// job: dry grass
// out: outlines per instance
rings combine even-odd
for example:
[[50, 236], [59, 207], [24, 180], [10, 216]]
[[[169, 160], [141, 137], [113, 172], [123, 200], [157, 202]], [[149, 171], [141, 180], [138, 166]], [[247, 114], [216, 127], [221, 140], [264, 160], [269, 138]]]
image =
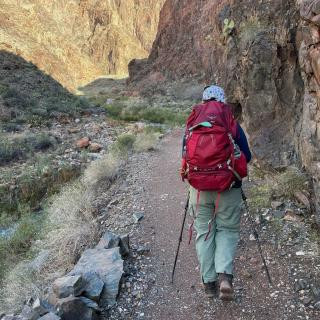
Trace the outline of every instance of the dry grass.
[[85, 185], [92, 186], [99, 184], [101, 182], [105, 181], [109, 182], [115, 179], [119, 171], [121, 165], [123, 161], [119, 156], [113, 153], [108, 153], [106, 156], [99, 160], [93, 162], [87, 169], [84, 174], [83, 178], [83, 182]]
[[35, 242], [30, 251], [39, 252], [44, 249], [49, 251], [50, 253], [36, 274], [28, 267], [30, 260], [20, 264], [9, 272], [4, 283], [1, 296], [4, 307], [8, 310], [13, 306], [21, 305], [27, 296], [33, 296], [35, 292], [40, 292], [43, 285], [52, 281], [58, 275], [60, 275], [71, 269], [84, 249], [94, 244], [97, 240], [99, 229], [93, 215], [93, 201], [95, 197], [95, 189], [90, 185], [86, 185], [80, 181], [64, 188], [61, 193], [52, 199], [52, 205], [48, 208], [47, 217], [47, 222], [43, 230], [42, 239]]
[[50, 253], [35, 273], [30, 267], [30, 260], [21, 263], [12, 269], [7, 275], [0, 292], [0, 302], [5, 310], [10, 311], [23, 303], [26, 298], [40, 293], [44, 287], [57, 277], [63, 275], [67, 271], [71, 270], [83, 251], [97, 242], [99, 234], [99, 226], [95, 220], [93, 203], [99, 188], [102, 182], [111, 182], [117, 175], [121, 164], [121, 160], [111, 153], [102, 159], [92, 163], [85, 171], [83, 178], [66, 187], [57, 195], [50, 199], [51, 204], [47, 210], [46, 224], [42, 231], [42, 236], [41, 240], [36, 241], [31, 248], [30, 252], [40, 252], [47, 249]]
[[138, 152], [143, 152], [153, 150], [157, 144], [158, 143], [160, 134], [158, 133], [151, 133], [143, 132], [139, 134], [138, 134], [135, 141], [133, 146], [135, 151]]

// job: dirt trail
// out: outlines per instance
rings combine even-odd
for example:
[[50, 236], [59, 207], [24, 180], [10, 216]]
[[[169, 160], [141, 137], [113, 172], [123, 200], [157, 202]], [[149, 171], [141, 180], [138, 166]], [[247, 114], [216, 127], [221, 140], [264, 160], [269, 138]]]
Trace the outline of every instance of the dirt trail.
[[[242, 221], [242, 234], [236, 261], [236, 277], [235, 281], [236, 297], [235, 303], [222, 303], [217, 299], [209, 300], [204, 295], [200, 281], [199, 270], [194, 245], [187, 246], [187, 230], [185, 230], [176, 272], [175, 283], [171, 286], [170, 279], [184, 209], [187, 186], [181, 183], [178, 173], [180, 159], [181, 131], [175, 131], [164, 139], [159, 150], [145, 158], [136, 158], [132, 164], [130, 170], [135, 170], [135, 185], [143, 190], [139, 197], [145, 208], [145, 217], [135, 231], [132, 239], [133, 243], [144, 243], [149, 245], [151, 250], [149, 256], [143, 256], [146, 266], [145, 273], [155, 278], [153, 282], [144, 293], [142, 300], [137, 304], [131, 306], [126, 303], [119, 302], [119, 306], [131, 309], [131, 317], [124, 317], [123, 319], [155, 319], [159, 320], [180, 319], [194, 320], [199, 319], [271, 319], [320, 319], [319, 312], [303, 306], [294, 287], [295, 279], [298, 275], [299, 263], [293, 255], [291, 262], [287, 259], [292, 255], [280, 254], [274, 242], [263, 239], [263, 249], [268, 261], [274, 284], [270, 289], [258, 255], [255, 242], [249, 240], [250, 230], [248, 222], [244, 215]], [[120, 314], [112, 319], [122, 319]], [[305, 272], [309, 271], [303, 266]]]

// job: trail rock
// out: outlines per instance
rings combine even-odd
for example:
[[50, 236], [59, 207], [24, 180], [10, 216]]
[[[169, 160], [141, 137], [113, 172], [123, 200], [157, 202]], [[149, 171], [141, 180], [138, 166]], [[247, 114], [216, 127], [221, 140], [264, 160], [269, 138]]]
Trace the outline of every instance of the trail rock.
[[87, 137], [85, 137], [80, 139], [76, 142], [76, 146], [79, 148], [84, 148], [88, 147], [90, 143], [90, 139]]
[[80, 128], [69, 128], [68, 131], [69, 134], [72, 134], [80, 132]]
[[[306, 195], [301, 192], [297, 191], [299, 192], [295, 192], [294, 195], [299, 202], [303, 204], [303, 205], [309, 209], [311, 208], [309, 200]], [[319, 73], [320, 75], [320, 72]]]
[[96, 319], [96, 315], [94, 310], [90, 308], [78, 297], [69, 297], [60, 300], [57, 307], [58, 311], [58, 315], [60, 316], [62, 320], [91, 320]]
[[144, 218], [144, 214], [140, 213], [134, 213], [133, 216], [135, 223], [137, 223], [143, 219]]
[[74, 276], [67, 276], [60, 278], [56, 279], [54, 283], [53, 284], [53, 291], [57, 296], [59, 298], [65, 298], [71, 295], [78, 296], [83, 292], [85, 284], [81, 275], [76, 275]]
[[105, 285], [104, 289], [100, 300], [104, 302], [103, 307], [109, 307], [113, 306], [116, 302], [116, 298], [118, 294], [120, 280], [122, 276], [123, 272], [123, 261], [120, 254], [120, 249], [118, 246], [117, 248], [107, 249], [87, 249], [83, 254], [79, 261], [70, 274], [84, 274], [89, 272], [93, 272], [97, 273]]
[[280, 201], [272, 201], [271, 204], [272, 209], [276, 210], [277, 209], [284, 203]]
[[148, 247], [146, 246], [140, 246], [137, 248], [137, 252], [139, 255], [143, 255], [148, 253], [152, 250]]
[[89, 150], [92, 152], [100, 152], [102, 150], [102, 146], [100, 144], [96, 143], [91, 143], [89, 146]]
[[86, 297], [94, 301], [99, 301], [102, 291], [103, 291], [104, 283], [100, 278], [98, 274], [94, 272], [91, 272], [83, 274], [83, 278], [85, 279], [86, 283], [83, 294]]
[[299, 279], [295, 284], [295, 291], [298, 291], [307, 289], [309, 286], [308, 282], [307, 281], [303, 279]]
[[60, 317], [55, 314], [51, 312], [45, 315], [38, 319], [41, 320], [61, 320], [61, 317]]
[[301, 222], [301, 218], [295, 214], [295, 213], [291, 211], [287, 211], [284, 217], [284, 220], [288, 221], [297, 222]]
[[302, 302], [305, 306], [309, 306], [311, 304], [312, 300], [312, 298], [308, 297], [304, 297], [302, 301]]
[[273, 216], [278, 219], [282, 219], [285, 215], [285, 212], [280, 210], [277, 210], [273, 211]]
[[130, 252], [130, 241], [129, 234], [128, 234], [120, 237], [120, 254], [124, 257], [128, 256]]
[[316, 310], [320, 310], [320, 301], [319, 301], [315, 303], [314, 307]]
[[49, 312], [49, 308], [48, 304], [38, 298], [37, 298], [33, 304], [32, 305], [32, 309], [37, 312], [40, 316], [44, 316], [43, 315], [48, 313]]
[[119, 246], [120, 241], [120, 237], [117, 235], [116, 235], [109, 231], [107, 231], [102, 237], [96, 247], [98, 249], [109, 249], [114, 248]]
[[31, 306], [25, 305], [22, 310], [21, 315], [22, 318], [24, 318], [24, 320], [37, 320], [40, 316], [38, 312], [30, 307]]

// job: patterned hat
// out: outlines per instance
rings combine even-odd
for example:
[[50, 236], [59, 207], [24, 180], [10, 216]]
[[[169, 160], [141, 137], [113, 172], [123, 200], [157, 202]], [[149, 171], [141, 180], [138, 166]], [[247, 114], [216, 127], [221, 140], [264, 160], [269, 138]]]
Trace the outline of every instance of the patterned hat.
[[210, 86], [204, 89], [203, 96], [203, 101], [207, 101], [213, 99], [217, 100], [217, 101], [225, 103], [225, 95], [224, 91], [221, 87], [213, 85]]

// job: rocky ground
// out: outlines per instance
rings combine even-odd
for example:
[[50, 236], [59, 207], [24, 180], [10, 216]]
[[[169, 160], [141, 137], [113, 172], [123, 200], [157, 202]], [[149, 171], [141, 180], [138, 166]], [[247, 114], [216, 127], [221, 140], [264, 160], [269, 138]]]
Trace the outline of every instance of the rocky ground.
[[[151, 154], [142, 154], [134, 155], [124, 173], [124, 179], [114, 186], [112, 198], [101, 221], [105, 228], [113, 230], [120, 234], [130, 232], [132, 254], [125, 262], [125, 273], [122, 283], [117, 306], [103, 313], [101, 319], [209, 319], [213, 317], [220, 319], [318, 319], [320, 315], [320, 285], [319, 280], [320, 264], [318, 248], [318, 236], [312, 232], [310, 216], [299, 214], [304, 211], [291, 202], [281, 203], [273, 203], [273, 207], [264, 211], [259, 218], [254, 220], [260, 235], [263, 249], [271, 275], [273, 284], [269, 286], [253, 237], [247, 214], [243, 212], [241, 239], [236, 260], [236, 275], [235, 282], [236, 298], [234, 302], [225, 304], [216, 299], [210, 300], [204, 296], [199, 275], [199, 269], [193, 245], [188, 246], [185, 231], [174, 284], [170, 283], [171, 272], [183, 214], [186, 188], [180, 181], [178, 173], [181, 131], [176, 131], [164, 139], [159, 150]], [[142, 217], [140, 221], [136, 221], [138, 217]]]

